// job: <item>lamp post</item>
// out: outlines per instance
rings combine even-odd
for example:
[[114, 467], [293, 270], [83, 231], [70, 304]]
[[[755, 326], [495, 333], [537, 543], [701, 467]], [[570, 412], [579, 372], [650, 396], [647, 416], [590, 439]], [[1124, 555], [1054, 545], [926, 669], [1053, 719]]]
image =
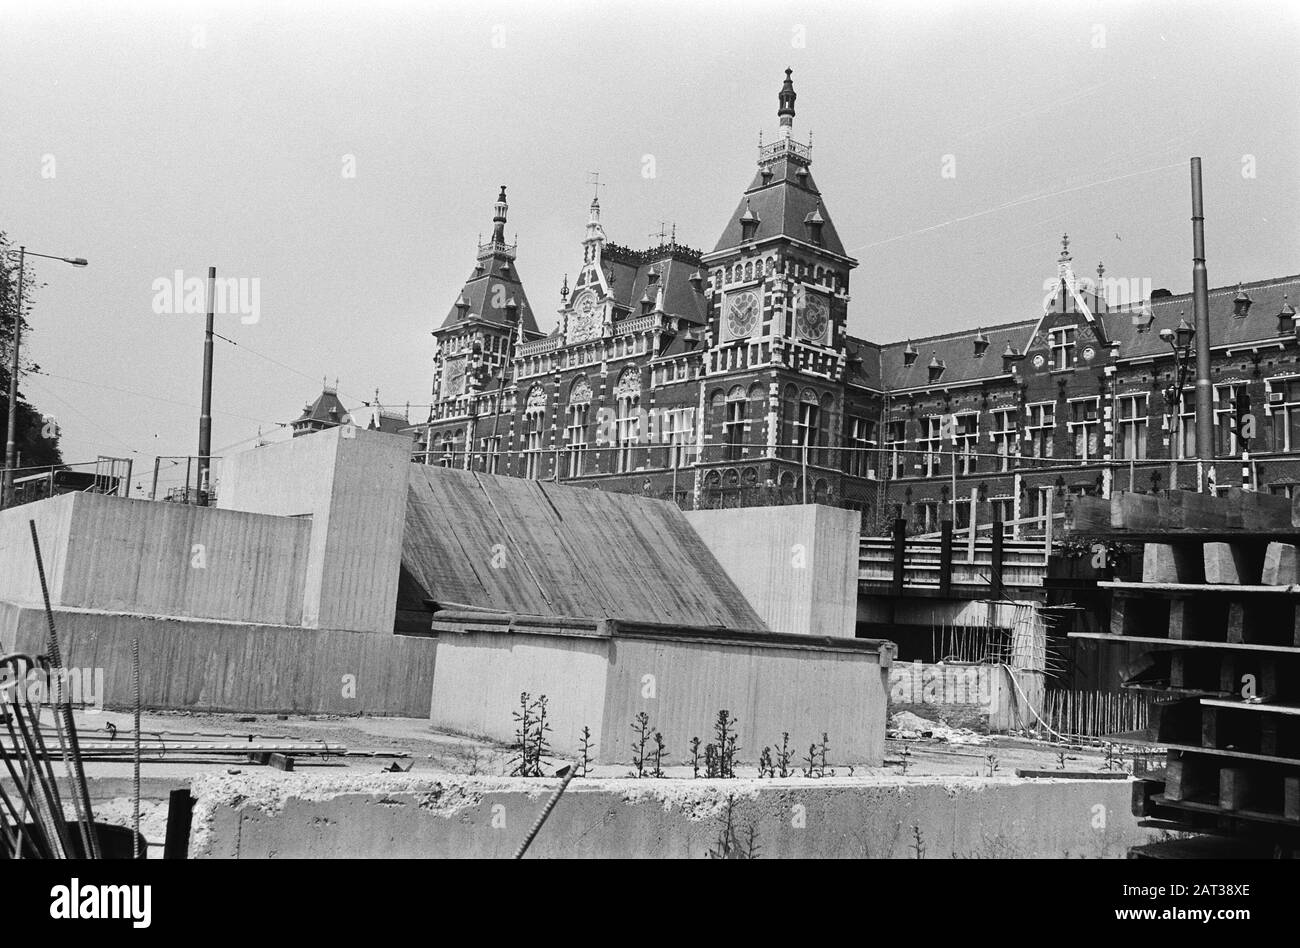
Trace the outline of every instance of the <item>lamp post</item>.
[[1172, 416], [1169, 479], [1169, 489], [1177, 489], [1177, 465], [1179, 446], [1179, 428], [1181, 421], [1181, 406], [1183, 394], [1190, 368], [1190, 361], [1195, 354], [1191, 347], [1196, 334], [1195, 330], [1180, 313], [1180, 322], [1176, 329], [1163, 328], [1159, 333], [1160, 338], [1169, 344], [1175, 358], [1175, 381], [1165, 389], [1164, 395]]
[[[17, 408], [18, 382], [25, 266], [25, 257], [29, 255], [64, 262], [77, 267], [85, 267], [89, 263], [83, 258], [75, 258], [47, 255], [26, 251], [25, 246], [19, 246], [19, 273], [16, 304], [14, 308], [14, 319], [8, 399], [8, 412], [3, 495], [0, 500], [7, 504], [11, 498], [14, 472], [16, 466]], [[7, 290], [7, 277], [3, 282]]]

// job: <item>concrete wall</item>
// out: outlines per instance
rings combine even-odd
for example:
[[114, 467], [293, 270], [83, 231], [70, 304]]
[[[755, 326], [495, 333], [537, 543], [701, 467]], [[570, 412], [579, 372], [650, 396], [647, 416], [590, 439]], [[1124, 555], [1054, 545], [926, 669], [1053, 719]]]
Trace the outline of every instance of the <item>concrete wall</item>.
[[861, 513], [818, 505], [805, 505], [692, 511], [685, 516], [769, 628], [776, 632], [854, 637], [857, 604]]
[[889, 714], [908, 711], [924, 718], [954, 727], [963, 727], [982, 732], [1003, 733], [1028, 727], [1036, 721], [1034, 712], [1042, 710], [1044, 673], [989, 664], [895, 662], [889, 670]]
[[[751, 828], [758, 858], [917, 858], [913, 826], [920, 835], [924, 858], [1124, 858], [1129, 847], [1154, 840], [1156, 831], [1140, 828], [1130, 812], [1131, 782], [912, 777], [908, 778], [837, 777], [820, 779], [730, 780], [574, 780], [531, 846], [527, 858], [704, 858], [719, 851], [727, 834], [728, 800], [733, 832], [748, 849]], [[197, 858], [509, 858], [533, 823], [559, 780], [397, 774], [355, 778], [290, 774], [207, 775], [195, 779], [190, 856]]]
[[782, 732], [790, 732], [792, 745], [805, 747], [828, 733], [834, 761], [877, 765], [883, 757], [886, 698], [886, 671], [892, 658], [892, 646], [863, 640], [753, 633], [614, 622], [557, 622], [547, 629], [515, 617], [440, 613], [433, 626], [440, 635], [431, 709], [433, 726], [508, 743], [513, 740], [520, 691], [546, 695], [553, 726], [551, 745], [556, 754], [574, 755], [583, 725], [591, 728], [599, 763], [626, 763], [632, 759], [632, 722], [642, 710], [649, 715], [651, 729], [661, 731], [675, 763], [688, 760], [691, 737], [708, 743], [718, 710], [726, 709], [738, 723], [738, 761], [755, 762], [764, 744], [780, 744]]
[[41, 599], [27, 521], [36, 519], [52, 604], [82, 608], [281, 624], [299, 624], [301, 617], [307, 543], [311, 522], [79, 492], [0, 511], [0, 596], [11, 601], [39, 605]]
[[28, 521], [36, 521], [48, 587], [52, 602], [59, 603], [61, 599], [73, 505], [77, 495], [66, 494], [60, 496], [0, 511], [0, 598], [31, 604], [41, 603], [42, 596]]
[[[131, 639], [139, 639], [142, 702], [146, 708], [259, 713], [302, 713], [427, 715], [437, 641], [431, 638], [364, 633], [62, 609], [54, 613], [65, 668], [103, 669], [105, 706], [128, 707], [132, 704]], [[47, 653], [44, 610], [0, 601], [0, 644], [6, 650]], [[355, 689], [344, 689], [346, 675], [355, 676]]]
[[344, 426], [247, 451], [224, 460], [219, 495], [221, 508], [284, 516], [311, 515], [312, 519], [301, 620], [306, 627], [392, 633], [395, 613], [410, 460], [410, 440], [406, 437]]

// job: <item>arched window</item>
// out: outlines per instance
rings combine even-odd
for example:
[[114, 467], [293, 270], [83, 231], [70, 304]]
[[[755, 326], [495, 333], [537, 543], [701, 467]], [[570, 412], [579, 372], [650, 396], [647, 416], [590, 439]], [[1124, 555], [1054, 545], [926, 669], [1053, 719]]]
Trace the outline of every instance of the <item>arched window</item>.
[[619, 375], [615, 389], [616, 411], [615, 435], [616, 439], [616, 470], [621, 473], [636, 469], [634, 447], [640, 436], [639, 416], [640, 412], [641, 377], [640, 370], [634, 366], [628, 366]]
[[739, 460], [743, 455], [748, 417], [746, 393], [742, 386], [736, 384], [728, 392], [725, 400], [724, 439], [724, 457], [728, 460]]
[[538, 384], [531, 387], [527, 395], [525, 413], [525, 473], [528, 478], [535, 479], [541, 477], [546, 401], [545, 389]]
[[581, 476], [586, 472], [587, 436], [592, 390], [589, 382], [585, 376], [580, 376], [571, 385], [568, 403], [568, 425], [566, 433], [568, 445], [567, 460], [567, 476], [571, 478]]

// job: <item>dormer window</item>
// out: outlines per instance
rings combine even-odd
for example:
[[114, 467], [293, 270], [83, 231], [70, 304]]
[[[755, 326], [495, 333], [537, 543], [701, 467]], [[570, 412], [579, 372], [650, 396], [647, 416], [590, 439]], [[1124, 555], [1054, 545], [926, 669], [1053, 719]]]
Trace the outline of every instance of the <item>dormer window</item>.
[[1253, 302], [1249, 294], [1245, 292], [1239, 282], [1237, 292], [1233, 300], [1234, 312], [1234, 317], [1239, 318], [1243, 318], [1247, 316], [1249, 309]]
[[1148, 331], [1154, 320], [1154, 316], [1149, 301], [1144, 301], [1139, 308], [1132, 313], [1132, 323], [1138, 332], [1141, 333]]
[[819, 246], [822, 241], [822, 232], [825, 221], [824, 217], [820, 214], [820, 203], [810, 212], [805, 217], [804, 222], [809, 242]]
[[936, 353], [928, 363], [929, 381], [932, 383], [938, 380], [941, 376], [945, 368], [945, 363], [938, 358]]
[[758, 227], [761, 221], [759, 217], [754, 213], [747, 199], [746, 204], [746, 208], [741, 218], [742, 236], [742, 240], [747, 242], [753, 240], [756, 235]]
[[989, 347], [989, 340], [981, 330], [978, 330], [973, 342], [974, 348], [974, 354], [976, 358], [981, 358], [985, 353]]
[[903, 351], [904, 366], [908, 367], [912, 366], [916, 361], [918, 354], [910, 340], [909, 340]]
[[1279, 326], [1279, 331], [1283, 333], [1288, 333], [1296, 330], [1296, 311], [1294, 306], [1289, 303], [1288, 295], [1284, 295], [1284, 300], [1283, 305], [1278, 314]]

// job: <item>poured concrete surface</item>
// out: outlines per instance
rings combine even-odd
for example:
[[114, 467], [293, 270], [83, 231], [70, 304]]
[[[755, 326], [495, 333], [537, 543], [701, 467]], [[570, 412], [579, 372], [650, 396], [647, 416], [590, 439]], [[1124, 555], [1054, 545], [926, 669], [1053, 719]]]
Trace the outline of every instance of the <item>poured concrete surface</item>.
[[[776, 858], [1122, 858], [1130, 847], [1153, 839], [1129, 813], [1129, 780], [1023, 780], [1012, 777], [864, 777], [707, 780], [574, 779], [528, 853], [535, 858], [700, 858], [726, 854]], [[262, 773], [197, 777], [190, 854], [196, 858], [506, 858], [517, 848], [560, 780], [390, 773], [363, 778]]]

